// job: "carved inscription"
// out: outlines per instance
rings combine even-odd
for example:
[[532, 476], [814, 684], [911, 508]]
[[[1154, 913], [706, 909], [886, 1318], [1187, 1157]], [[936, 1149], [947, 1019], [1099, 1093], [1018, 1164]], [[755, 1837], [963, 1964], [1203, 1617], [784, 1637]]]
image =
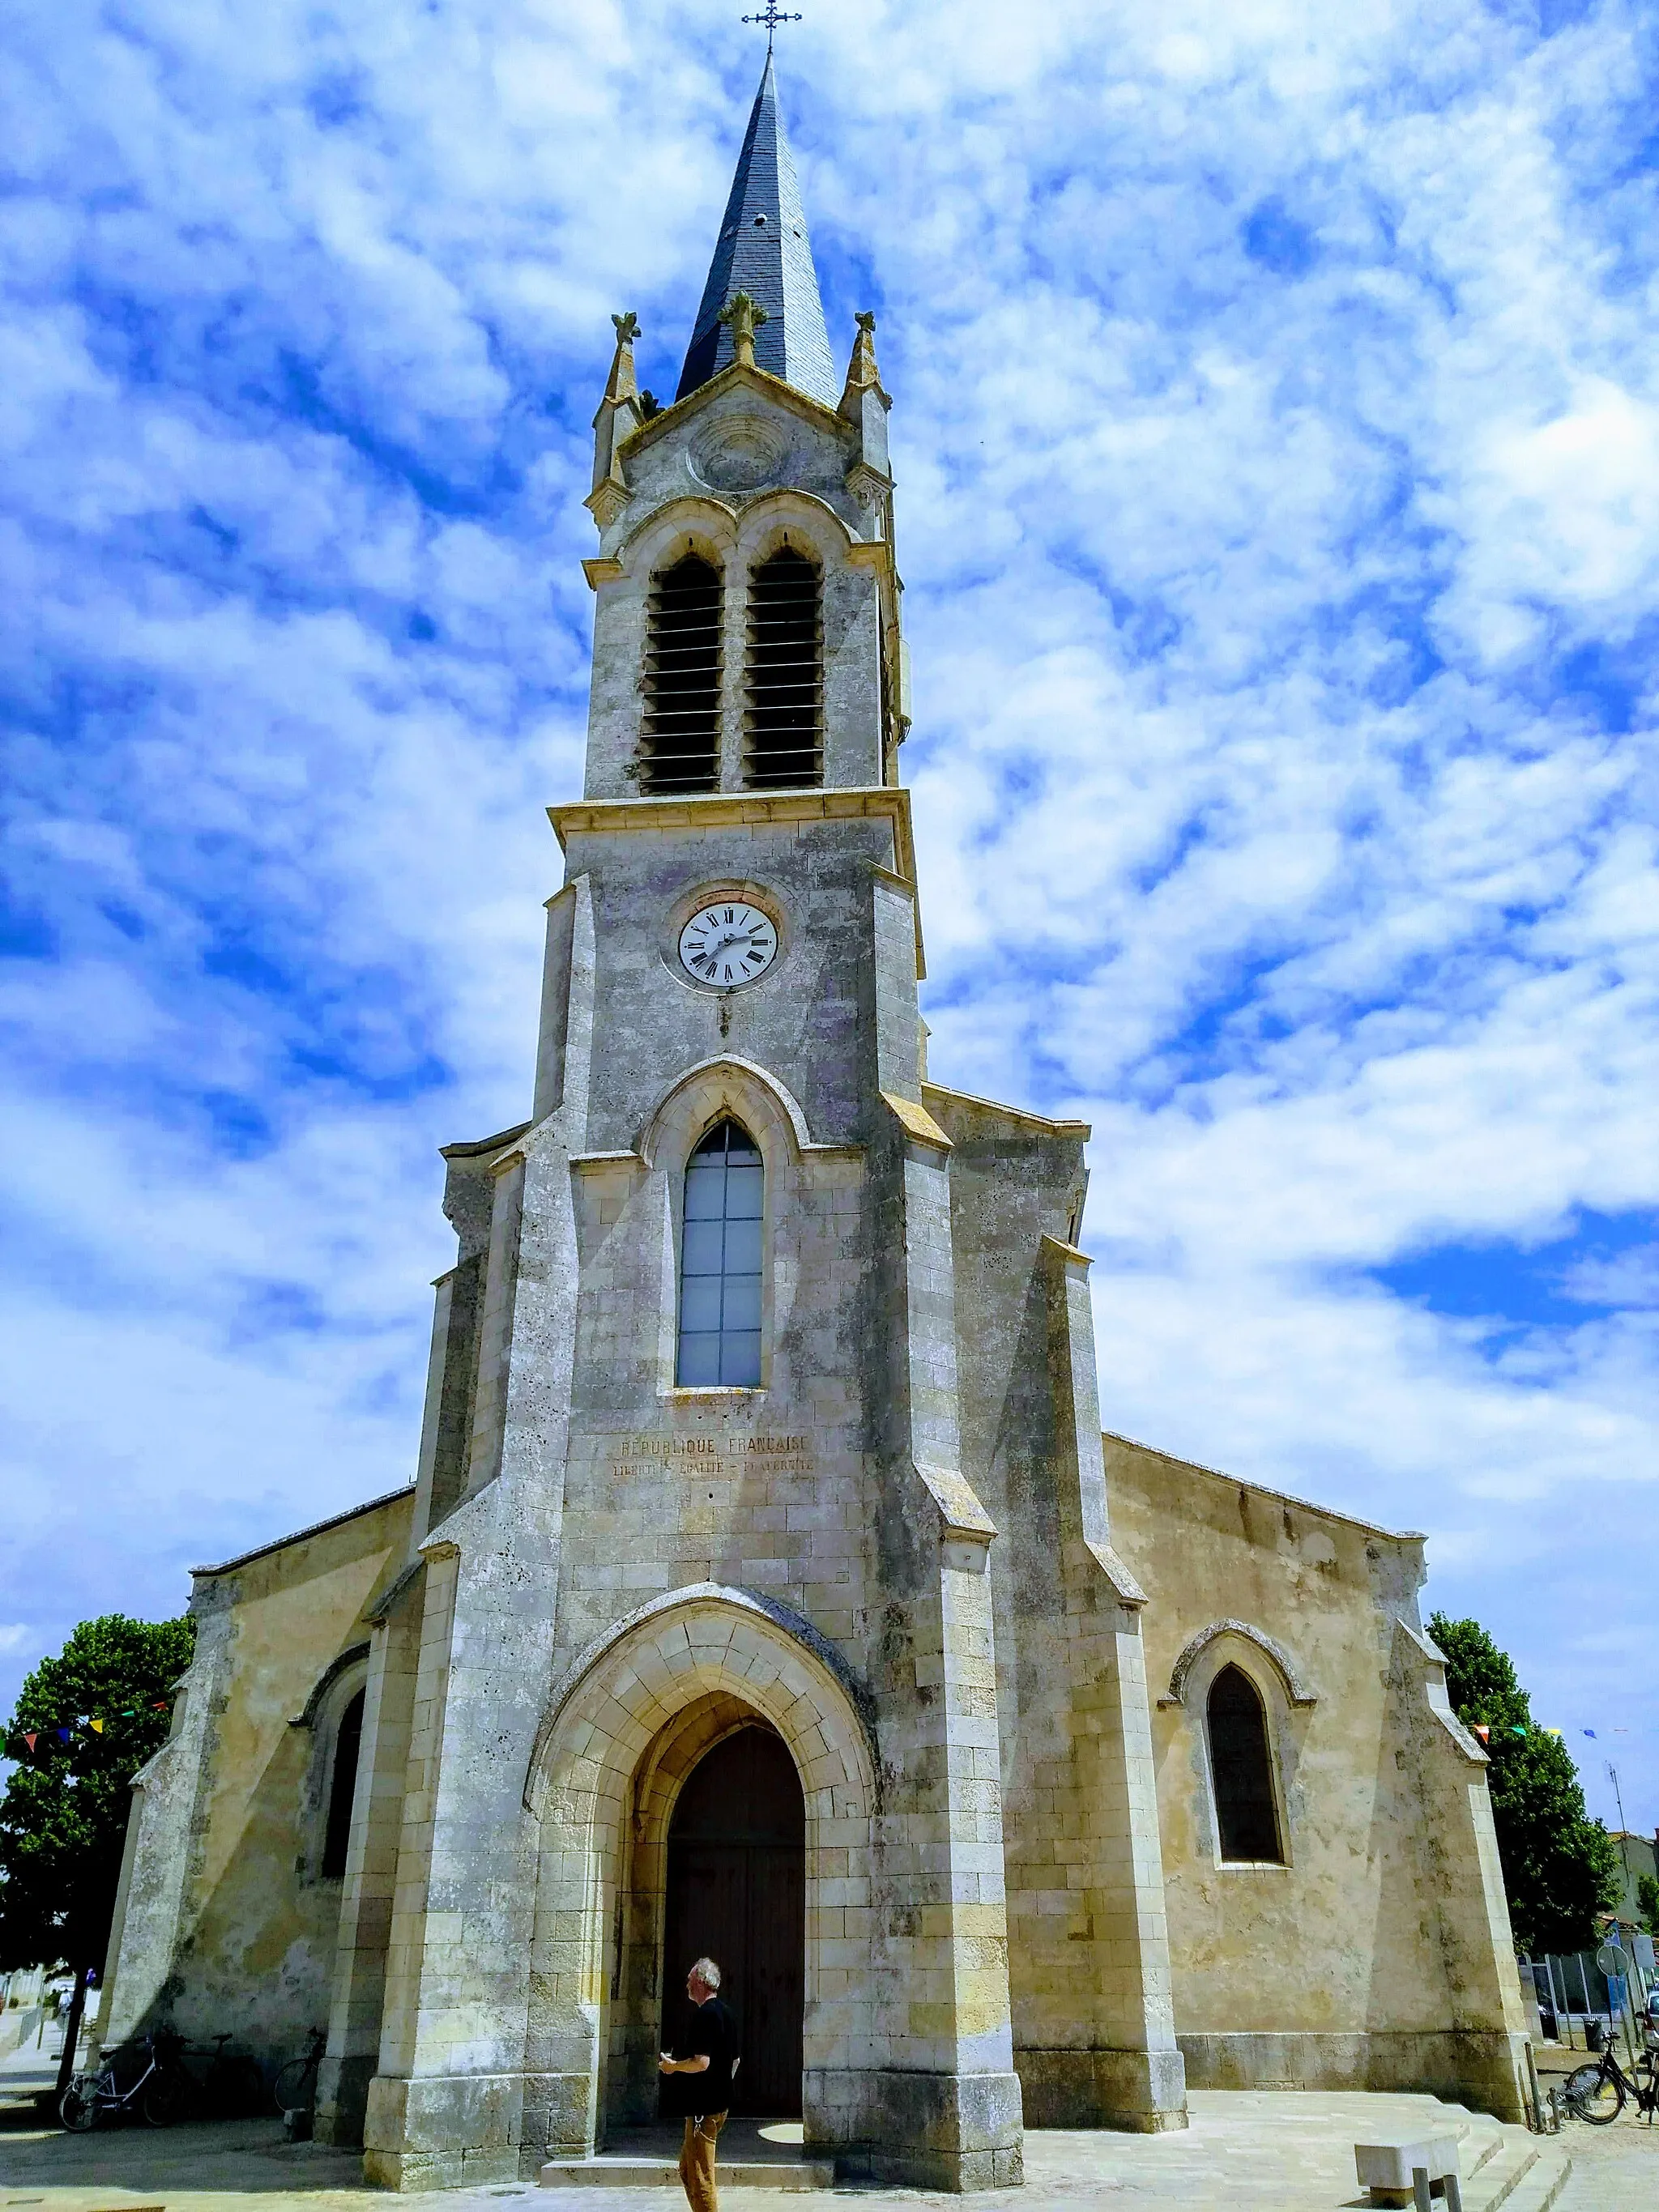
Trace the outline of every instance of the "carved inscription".
[[804, 1434], [758, 1433], [747, 1436], [703, 1436], [635, 1435], [614, 1440], [612, 1472], [624, 1480], [669, 1466], [696, 1476], [731, 1480], [750, 1474], [810, 1474], [814, 1471], [811, 1437]]

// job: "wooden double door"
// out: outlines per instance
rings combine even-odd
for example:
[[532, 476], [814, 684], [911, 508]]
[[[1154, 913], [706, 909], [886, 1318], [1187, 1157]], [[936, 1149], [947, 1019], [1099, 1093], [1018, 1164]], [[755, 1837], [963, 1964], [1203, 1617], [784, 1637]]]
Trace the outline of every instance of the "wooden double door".
[[749, 1725], [722, 1740], [706, 1754], [681, 1788], [669, 1835], [662, 1982], [664, 2048], [681, 2048], [690, 2018], [684, 1981], [692, 1962], [706, 1954], [722, 1969], [721, 1996], [735, 2020], [742, 2059], [730, 2108], [738, 2114], [793, 2118], [800, 2115], [805, 1966], [805, 1803], [794, 1764], [781, 1738], [768, 1728]]

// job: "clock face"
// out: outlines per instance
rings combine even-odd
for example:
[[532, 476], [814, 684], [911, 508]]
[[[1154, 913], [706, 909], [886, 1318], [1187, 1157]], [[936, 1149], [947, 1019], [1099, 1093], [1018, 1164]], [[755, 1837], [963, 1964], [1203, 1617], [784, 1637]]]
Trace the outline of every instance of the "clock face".
[[718, 987], [732, 987], [754, 981], [769, 969], [778, 951], [778, 933], [769, 916], [754, 905], [735, 899], [716, 902], [697, 910], [686, 923], [679, 934], [679, 955], [685, 970], [697, 981]]

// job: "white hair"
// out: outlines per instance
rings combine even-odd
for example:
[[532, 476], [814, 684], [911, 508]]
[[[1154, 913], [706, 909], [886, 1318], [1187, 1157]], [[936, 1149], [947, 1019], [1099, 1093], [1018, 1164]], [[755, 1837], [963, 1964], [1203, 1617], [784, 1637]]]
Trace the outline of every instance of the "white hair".
[[712, 1992], [718, 1992], [721, 1984], [721, 1973], [719, 1966], [710, 1958], [703, 1955], [696, 1961], [690, 1970], [690, 1976], [696, 1978]]

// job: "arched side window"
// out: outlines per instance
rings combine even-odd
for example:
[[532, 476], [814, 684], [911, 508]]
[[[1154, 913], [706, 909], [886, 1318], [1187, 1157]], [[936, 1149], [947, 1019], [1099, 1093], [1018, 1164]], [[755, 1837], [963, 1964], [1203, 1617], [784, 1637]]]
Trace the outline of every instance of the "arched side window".
[[647, 795], [713, 793], [718, 787], [721, 664], [722, 586], [719, 571], [702, 556], [690, 552], [671, 567], [653, 574], [648, 600], [641, 790]]
[[359, 1689], [344, 1707], [337, 1729], [325, 1831], [320, 1871], [324, 1878], [340, 1879], [345, 1874], [354, 1799], [360, 1756], [365, 1698], [365, 1691]]
[[817, 564], [787, 545], [751, 569], [749, 582], [744, 775], [746, 787], [756, 788], [799, 787], [822, 784], [823, 745], [822, 579]]
[[1221, 1668], [1211, 1686], [1206, 1705], [1210, 1758], [1221, 1855], [1224, 1861], [1283, 1863], [1284, 1854], [1279, 1832], [1264, 1704], [1255, 1686], [1241, 1668], [1231, 1663]]
[[734, 1121], [724, 1119], [701, 1140], [687, 1164], [684, 1182], [677, 1382], [682, 1386], [757, 1387], [761, 1380], [761, 1316], [763, 1171], [761, 1156], [752, 1139]]

